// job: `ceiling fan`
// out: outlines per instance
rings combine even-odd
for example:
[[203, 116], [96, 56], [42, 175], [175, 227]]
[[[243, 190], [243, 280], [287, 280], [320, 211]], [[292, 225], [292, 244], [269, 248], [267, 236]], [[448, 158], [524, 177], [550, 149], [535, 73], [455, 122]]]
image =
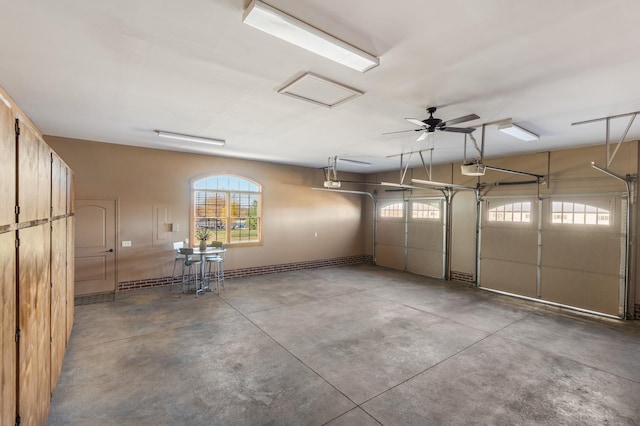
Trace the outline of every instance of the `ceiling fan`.
[[413, 131], [422, 133], [418, 136], [417, 141], [424, 141], [427, 137], [428, 133], [432, 133], [437, 130], [450, 132], [470, 134], [476, 129], [472, 127], [450, 127], [453, 125], [481, 118], [475, 114], [471, 114], [446, 121], [433, 117], [433, 115], [437, 109], [436, 107], [430, 107], [426, 109], [430, 116], [422, 121], [414, 118], [406, 118], [406, 120], [421, 127], [417, 129], [405, 130], [401, 131], [384, 133], [385, 135]]

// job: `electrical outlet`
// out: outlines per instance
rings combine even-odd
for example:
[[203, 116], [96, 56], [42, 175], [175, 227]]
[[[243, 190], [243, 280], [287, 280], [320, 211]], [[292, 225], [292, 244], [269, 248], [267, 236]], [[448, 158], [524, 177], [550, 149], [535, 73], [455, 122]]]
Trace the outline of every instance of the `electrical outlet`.
[[122, 241], [122, 247], [131, 247], [132, 244], [131, 241]]

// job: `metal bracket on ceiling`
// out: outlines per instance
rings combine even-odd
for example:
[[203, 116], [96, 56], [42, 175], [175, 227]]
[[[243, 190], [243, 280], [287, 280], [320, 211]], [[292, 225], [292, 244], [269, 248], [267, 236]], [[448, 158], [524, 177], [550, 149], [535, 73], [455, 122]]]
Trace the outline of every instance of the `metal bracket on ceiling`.
[[[414, 151], [397, 154], [390, 155], [385, 158], [400, 157], [400, 185], [403, 185], [410, 162], [412, 155], [417, 153], [420, 157], [425, 172], [431, 181], [432, 164], [433, 156], [433, 147], [425, 149]], [[428, 151], [430, 152], [429, 166], [428, 167], [424, 159], [423, 152]], [[405, 156], [408, 156], [406, 163], [404, 162]]]
[[[640, 110], [635, 112], [627, 113], [594, 119], [571, 123], [572, 126], [587, 124], [603, 121], [606, 121], [606, 133], [605, 137], [606, 157], [606, 168], [609, 168], [615, 157], [620, 147], [624, 141], [637, 115], [640, 114]], [[627, 126], [620, 140], [616, 145], [613, 153], [611, 153], [610, 140], [610, 123], [612, 119], [622, 118], [625, 117], [631, 117]]]
[[336, 156], [334, 157], [328, 157], [328, 165], [325, 169], [324, 167], [325, 175], [325, 180], [328, 181], [337, 181], [337, 165], [338, 157]]

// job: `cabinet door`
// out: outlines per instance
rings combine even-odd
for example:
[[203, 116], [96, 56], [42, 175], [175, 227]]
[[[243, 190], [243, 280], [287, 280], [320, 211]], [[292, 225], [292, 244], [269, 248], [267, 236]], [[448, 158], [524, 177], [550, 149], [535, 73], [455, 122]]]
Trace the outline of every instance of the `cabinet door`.
[[26, 222], [45, 219], [50, 216], [51, 196], [51, 150], [30, 127], [21, 122], [20, 133], [18, 145], [18, 204], [20, 208], [19, 222]]
[[3, 160], [0, 170], [0, 226], [7, 225], [15, 222], [15, 176], [16, 170], [15, 151], [16, 147], [15, 136], [15, 128], [12, 110], [0, 100], [0, 156]]
[[16, 404], [16, 346], [15, 339], [16, 321], [15, 266], [15, 232], [0, 233], [0, 356], [1, 361], [0, 366], [0, 425], [14, 424], [16, 414], [15, 410]]
[[66, 287], [67, 283], [67, 271], [66, 262], [67, 250], [66, 219], [62, 218], [51, 223], [52, 230], [51, 235], [51, 394], [53, 392], [60, 373], [65, 352], [67, 331], [66, 328], [66, 305], [67, 291]]
[[75, 279], [74, 272], [75, 267], [74, 263], [75, 249], [75, 218], [72, 216], [68, 216], [66, 220], [67, 221], [66, 234], [67, 241], [66, 274], [67, 283], [66, 284], [66, 341], [69, 342], [74, 321], [74, 307], [75, 287], [74, 283]]
[[21, 331], [19, 343], [19, 361], [18, 378], [19, 411], [23, 424], [35, 424], [42, 425], [46, 423], [50, 402], [50, 289], [49, 281], [50, 271], [50, 224], [46, 224], [18, 230], [18, 235], [20, 242], [18, 253], [20, 269], [19, 280], [19, 327]]

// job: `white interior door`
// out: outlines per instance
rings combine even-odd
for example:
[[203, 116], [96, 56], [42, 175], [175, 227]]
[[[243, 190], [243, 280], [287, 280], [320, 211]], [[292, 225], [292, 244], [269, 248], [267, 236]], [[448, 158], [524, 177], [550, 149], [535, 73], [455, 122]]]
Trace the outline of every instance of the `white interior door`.
[[75, 253], [75, 296], [115, 292], [116, 288], [116, 200], [83, 200], [76, 200], [76, 208], [75, 212], [76, 224]]

